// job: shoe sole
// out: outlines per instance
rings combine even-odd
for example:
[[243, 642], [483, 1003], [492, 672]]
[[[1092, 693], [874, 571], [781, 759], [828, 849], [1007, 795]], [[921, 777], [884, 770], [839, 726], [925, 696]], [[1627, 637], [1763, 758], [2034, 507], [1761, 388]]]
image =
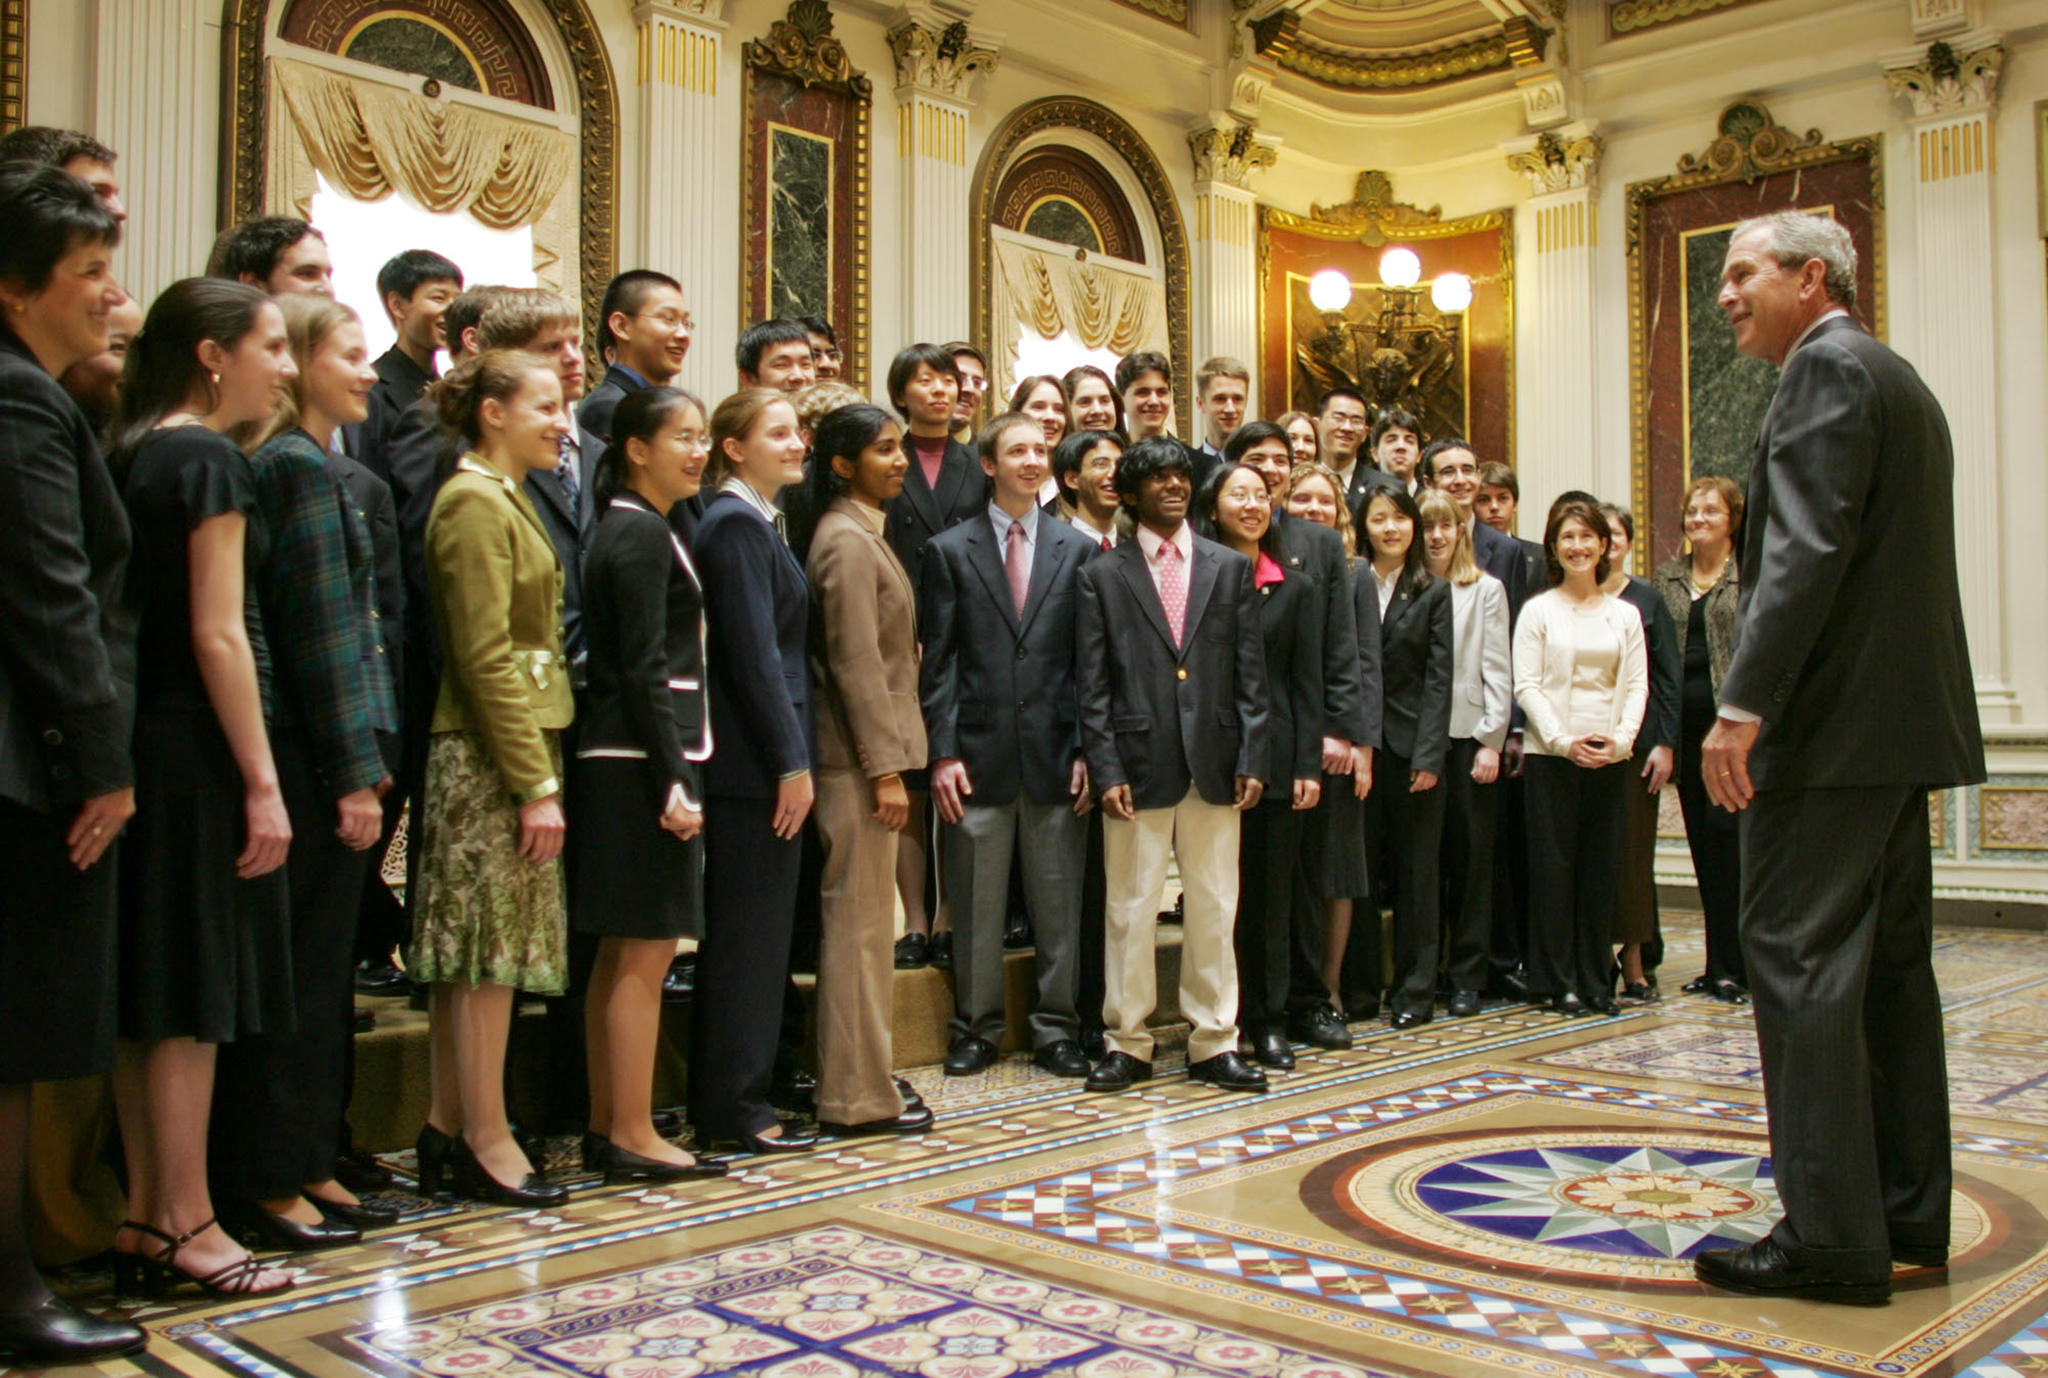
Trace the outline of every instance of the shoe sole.
[[1839, 1304], [1870, 1307], [1886, 1305], [1892, 1297], [1889, 1284], [1818, 1283], [1809, 1285], [1767, 1286], [1754, 1285], [1696, 1273], [1699, 1281], [1708, 1286], [1745, 1295], [1819, 1301]]

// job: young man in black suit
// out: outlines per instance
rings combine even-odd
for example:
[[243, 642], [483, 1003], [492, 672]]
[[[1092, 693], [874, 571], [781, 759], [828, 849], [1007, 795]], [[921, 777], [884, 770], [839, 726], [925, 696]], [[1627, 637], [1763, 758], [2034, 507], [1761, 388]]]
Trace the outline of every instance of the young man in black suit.
[[1035, 1062], [1057, 1076], [1087, 1076], [1075, 1004], [1085, 821], [1092, 804], [1078, 733], [1074, 674], [1078, 580], [1098, 547], [1071, 527], [1041, 512], [1036, 498], [1048, 469], [1042, 426], [1028, 417], [1011, 412], [984, 427], [977, 444], [994, 492], [983, 512], [934, 538], [925, 549], [920, 603], [921, 691], [931, 762], [931, 795], [942, 822], [941, 841], [955, 927], [954, 978], [956, 1008], [946, 1074], [971, 1075], [992, 1063], [1005, 1030], [1003, 941], [1013, 857], [1018, 856], [1036, 935], [1037, 1004], [1029, 1019]]
[[1105, 1023], [1110, 1051], [1087, 1080], [1090, 1091], [1120, 1091], [1151, 1076], [1153, 1039], [1146, 1025], [1156, 1004], [1154, 924], [1169, 855], [1177, 858], [1186, 896], [1179, 1004], [1193, 1026], [1188, 1051], [1191, 1078], [1235, 1090], [1265, 1091], [1265, 1075], [1237, 1055], [1237, 971], [1232, 944], [1237, 905], [1239, 813], [1255, 806], [1262, 792], [1268, 721], [1264, 658], [1250, 560], [1194, 534], [1187, 522], [1193, 475], [1184, 445], [1159, 434], [1130, 447], [1118, 465], [1118, 492], [1137, 520], [1137, 537], [1087, 565], [1080, 576], [1077, 668], [1083, 749], [1105, 818], [1104, 846], [1108, 883]]
[[437, 351], [449, 345], [444, 332], [445, 313], [464, 288], [461, 267], [437, 252], [414, 248], [395, 255], [380, 268], [377, 281], [380, 302], [397, 335], [393, 345], [372, 363], [378, 377], [370, 395], [368, 415], [362, 423], [345, 428], [347, 454], [363, 459], [384, 453], [392, 429], [438, 376]]
[[1151, 351], [1139, 351], [1120, 360], [1114, 378], [1116, 390], [1123, 402], [1129, 443], [1155, 437], [1164, 438], [1181, 448], [1188, 460], [1192, 486], [1199, 487], [1216, 462], [1207, 455], [1173, 437], [1168, 429], [1173, 419], [1172, 365], [1165, 355]]
[[1928, 840], [1930, 791], [1981, 783], [1987, 776], [1959, 586], [1952, 444], [1940, 403], [1910, 365], [1855, 323], [1856, 247], [1836, 220], [1790, 211], [1739, 223], [1728, 245], [1719, 299], [1741, 352], [1784, 368], [1755, 452], [1744, 525], [1740, 640], [1718, 691], [1718, 720], [1702, 744], [1702, 779], [1716, 805], [1742, 812], [1742, 941], [1761, 1053], [1775, 1179], [1785, 1214], [1768, 1236], [1745, 1248], [1701, 1252], [1694, 1265], [1702, 1282], [1745, 1293], [1875, 1305], [1890, 1297], [1893, 1265], [1945, 1267], [1953, 1188], [1942, 1014], [1932, 961], [1933, 886]]
[[[1501, 809], [1495, 848], [1494, 934], [1491, 947], [1489, 993], [1513, 1000], [1528, 998], [1521, 965], [1527, 946], [1529, 922], [1525, 807], [1521, 777], [1523, 746], [1519, 706], [1510, 718], [1513, 725], [1502, 752]], [[1495, 460], [1481, 463], [1474, 509], [1478, 524], [1510, 539], [1519, 556], [1520, 598], [1510, 591], [1511, 619], [1519, 614], [1522, 602], [1549, 587], [1546, 556], [1541, 543], [1520, 539], [1515, 533], [1520, 484], [1514, 468]]]
[[1394, 480], [1379, 468], [1368, 452], [1362, 454], [1369, 428], [1367, 403], [1362, 393], [1349, 387], [1342, 386], [1328, 390], [1317, 402], [1315, 420], [1323, 459], [1344, 485], [1344, 500], [1353, 517], [1354, 529], [1366, 495], [1375, 486], [1393, 486]]
[[583, 478], [588, 481], [611, 435], [612, 416], [620, 400], [649, 386], [670, 386], [681, 371], [693, 338], [694, 324], [677, 279], [649, 269], [631, 269], [612, 278], [602, 302], [596, 346], [599, 361], [607, 366], [604, 376], [583, 400], [576, 413], [583, 453]]
[[771, 388], [793, 395], [816, 381], [815, 363], [806, 329], [799, 320], [771, 319], [753, 323], [742, 331], [735, 348], [735, 360], [740, 388]]
[[1245, 422], [1248, 400], [1250, 372], [1247, 366], [1236, 358], [1216, 357], [1204, 361], [1197, 370], [1196, 383], [1201, 435], [1195, 448], [1205, 478], [1223, 459], [1225, 446], [1232, 434]]

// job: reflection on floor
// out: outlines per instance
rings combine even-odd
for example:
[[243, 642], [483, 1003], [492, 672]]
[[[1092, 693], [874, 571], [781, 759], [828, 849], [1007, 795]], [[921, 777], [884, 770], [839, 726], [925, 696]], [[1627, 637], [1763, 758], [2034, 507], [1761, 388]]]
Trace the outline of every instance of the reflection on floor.
[[[1958, 931], [1941, 935], [1938, 964], [1950, 1014], [1957, 1191], [1952, 1267], [1899, 1274], [1892, 1304], [1869, 1310], [1732, 1298], [1694, 1285], [1686, 1259], [1697, 1249], [1757, 1238], [1776, 1213], [1748, 1010], [1680, 996], [1609, 1019], [1569, 1019], [1518, 1007], [1396, 1034], [1376, 1027], [1349, 1053], [1306, 1052], [1266, 1097], [1233, 1096], [1168, 1075], [1123, 1096], [1091, 1097], [1012, 1058], [974, 1079], [912, 1076], [940, 1118], [936, 1133], [769, 1161], [740, 1159], [734, 1176], [663, 1191], [579, 1189], [559, 1214], [499, 1211], [405, 1197], [407, 1220], [351, 1251], [300, 1257], [298, 1288], [271, 1302], [143, 1307], [154, 1340], [141, 1369], [198, 1374], [672, 1378], [746, 1371], [788, 1378], [870, 1374], [979, 1378], [1410, 1374], [1699, 1375], [1703, 1378], [2048, 1374], [2048, 1048], [2048, 938]], [[1697, 927], [1674, 922], [1663, 982], [1672, 992], [1699, 967]]]

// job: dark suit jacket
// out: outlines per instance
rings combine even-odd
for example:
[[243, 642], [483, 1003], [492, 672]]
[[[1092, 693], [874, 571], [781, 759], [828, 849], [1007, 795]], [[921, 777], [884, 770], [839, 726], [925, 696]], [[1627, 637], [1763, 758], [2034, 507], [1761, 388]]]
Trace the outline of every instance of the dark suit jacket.
[[135, 703], [135, 618], [122, 593], [131, 540], [128, 515], [84, 415], [12, 332], [0, 326], [0, 512], [7, 513], [8, 538], [0, 543], [0, 797], [41, 811], [70, 811], [84, 800], [134, 783], [130, 749]]
[[[537, 470], [529, 472], [523, 485], [541, 518], [564, 569], [565, 579], [562, 613], [563, 649], [573, 667], [585, 660], [586, 648], [582, 620], [584, 601], [583, 541], [592, 491], [587, 484], [579, 489], [576, 502], [572, 505], [558, 475], [552, 470]], [[571, 677], [581, 681], [580, 673]]]
[[1183, 642], [1176, 650], [1140, 541], [1134, 538], [1086, 565], [1080, 576], [1077, 667], [1082, 739], [1095, 789], [1128, 784], [1137, 809], [1173, 808], [1193, 788], [1207, 804], [1232, 804], [1238, 775], [1266, 779], [1269, 723], [1264, 658], [1249, 560], [1215, 543], [1196, 537], [1190, 562]]
[[1324, 726], [1323, 639], [1327, 593], [1320, 580], [1301, 570], [1283, 568], [1283, 579], [1255, 588], [1254, 598], [1264, 655], [1269, 717], [1265, 768], [1258, 773], [1279, 801], [1295, 779], [1321, 780], [1321, 740]]
[[[575, 417], [578, 434], [579, 474], [583, 491], [594, 494], [594, 480], [597, 464], [609, 444], [613, 417], [617, 407], [624, 398], [648, 386], [646, 382], [627, 370], [611, 364], [602, 380], [588, 392], [576, 408]], [[595, 522], [597, 515], [593, 510], [584, 517], [586, 529]]]
[[900, 496], [888, 502], [885, 536], [917, 588], [922, 586], [923, 545], [934, 536], [984, 511], [987, 503], [987, 480], [973, 446], [949, 440], [936, 486], [928, 485], [920, 462], [906, 434], [903, 447], [910, 452], [909, 468]]
[[426, 386], [434, 380], [434, 374], [422, 368], [394, 344], [372, 364], [378, 378], [370, 393], [368, 414], [364, 422], [344, 428], [346, 454], [369, 465], [382, 476], [384, 454], [391, 434], [400, 420], [419, 400]]
[[1643, 624], [1651, 692], [1634, 745], [1638, 755], [1660, 746], [1678, 750], [1682, 685], [1682, 668], [1679, 633], [1662, 595], [1649, 581], [1631, 576], [1619, 596], [1637, 610]]
[[1371, 492], [1377, 488], [1394, 489], [1402, 487], [1401, 480], [1381, 468], [1362, 452], [1351, 474], [1346, 501], [1352, 517], [1354, 530], [1362, 536], [1364, 531], [1362, 519], [1363, 509]]
[[714, 742], [705, 676], [707, 630], [702, 587], [690, 558], [663, 517], [634, 492], [615, 496], [593, 532], [586, 568], [588, 680], [577, 750], [644, 751], [650, 807], [657, 813], [665, 809], [672, 786], [680, 783], [691, 802], [701, 799], [700, 763], [711, 757]]
[[1192, 489], [1198, 491], [1211, 473], [1222, 463], [1221, 451], [1209, 449], [1205, 441], [1196, 445], [1182, 444], [1188, 455], [1192, 473]]
[[[1323, 721], [1317, 733], [1364, 744], [1367, 730], [1366, 688], [1361, 679], [1358, 626], [1351, 594], [1351, 581], [1341, 537], [1332, 528], [1290, 518], [1283, 510], [1273, 514], [1277, 558], [1292, 578], [1298, 572], [1312, 578], [1320, 588], [1324, 619], [1320, 640], [1322, 657], [1320, 680]], [[1377, 737], [1377, 682], [1370, 687], [1375, 698], [1371, 708], [1372, 732]]]
[[[1415, 574], [1402, 574], [1381, 625], [1385, 745], [1408, 761], [1411, 769], [1442, 776], [1448, 747], [1451, 692], [1454, 678], [1454, 634], [1451, 586], [1447, 580], [1432, 578], [1419, 588]], [[1377, 591], [1369, 568], [1363, 578], [1376, 604]]]
[[[330, 454], [327, 462], [344, 484], [352, 503], [370, 530], [373, 549], [377, 623], [394, 689], [404, 685], [406, 604], [402, 557], [395, 504], [389, 486], [361, 462], [347, 456]], [[377, 734], [386, 765], [395, 778], [402, 764], [402, 732]], [[401, 713], [407, 698], [401, 690], [396, 697]]]
[[1781, 789], [1905, 785], [1940, 787], [1982, 782], [1986, 771], [1956, 568], [1952, 446], [1940, 405], [1910, 365], [1844, 317], [1820, 325], [1788, 360], [1757, 447], [1746, 508], [1740, 643], [1720, 688], [1720, 700], [1764, 717], [1749, 767], [1758, 788]]
[[706, 598], [711, 717], [719, 738], [707, 769], [706, 792], [715, 796], [772, 800], [783, 775], [813, 767], [815, 730], [807, 655], [810, 600], [808, 584], [796, 558], [768, 520], [737, 494], [721, 493], [708, 502], [691, 551], [703, 580]]
[[1033, 804], [1050, 805], [1067, 800], [1073, 761], [1080, 748], [1075, 670], [1079, 573], [1101, 550], [1066, 523], [1040, 511], [1028, 594], [1022, 619], [1017, 616], [992, 521], [985, 512], [936, 537], [926, 548], [920, 599], [920, 627], [924, 648], [920, 691], [932, 762], [956, 757], [967, 766], [975, 804], [1006, 805], [1022, 795]]
[[432, 597], [427, 582], [425, 549], [427, 524], [438, 488], [437, 471], [442, 455], [460, 444], [444, 430], [432, 406], [422, 399], [400, 416], [392, 427], [380, 451], [364, 452], [360, 462], [388, 485], [396, 512], [402, 564], [406, 617], [404, 640], [418, 674], [438, 664], [438, 647], [432, 614]]
[[1519, 544], [1516, 540], [1475, 519], [1472, 525], [1473, 554], [1476, 562], [1482, 570], [1500, 580], [1507, 596], [1511, 625], [1522, 604], [1532, 591], [1525, 584], [1525, 564]]
[[1368, 558], [1354, 557], [1348, 561], [1347, 577], [1354, 622], [1357, 630], [1356, 640], [1360, 694], [1359, 711], [1356, 720], [1360, 733], [1352, 739], [1356, 745], [1378, 749], [1385, 744], [1384, 723], [1384, 685], [1381, 626], [1376, 584]]

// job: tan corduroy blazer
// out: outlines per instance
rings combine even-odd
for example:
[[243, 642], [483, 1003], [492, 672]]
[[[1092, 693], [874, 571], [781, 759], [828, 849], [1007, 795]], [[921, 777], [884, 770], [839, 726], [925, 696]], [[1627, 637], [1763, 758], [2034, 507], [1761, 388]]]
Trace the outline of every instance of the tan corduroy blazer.
[[516, 486], [473, 454], [465, 456], [435, 498], [427, 529], [428, 574], [443, 661], [432, 732], [471, 731], [480, 735], [514, 802], [525, 803], [560, 789], [544, 732], [567, 727], [575, 714], [561, 632], [564, 575], [556, 551], [528, 497]]
[[819, 519], [811, 544], [806, 571], [819, 614], [813, 621], [813, 677], [821, 692], [817, 737], [819, 766], [858, 770], [871, 778], [926, 766], [927, 744], [919, 697], [920, 650], [916, 632], [915, 595], [908, 574], [876, 525], [849, 497], [836, 500]]

